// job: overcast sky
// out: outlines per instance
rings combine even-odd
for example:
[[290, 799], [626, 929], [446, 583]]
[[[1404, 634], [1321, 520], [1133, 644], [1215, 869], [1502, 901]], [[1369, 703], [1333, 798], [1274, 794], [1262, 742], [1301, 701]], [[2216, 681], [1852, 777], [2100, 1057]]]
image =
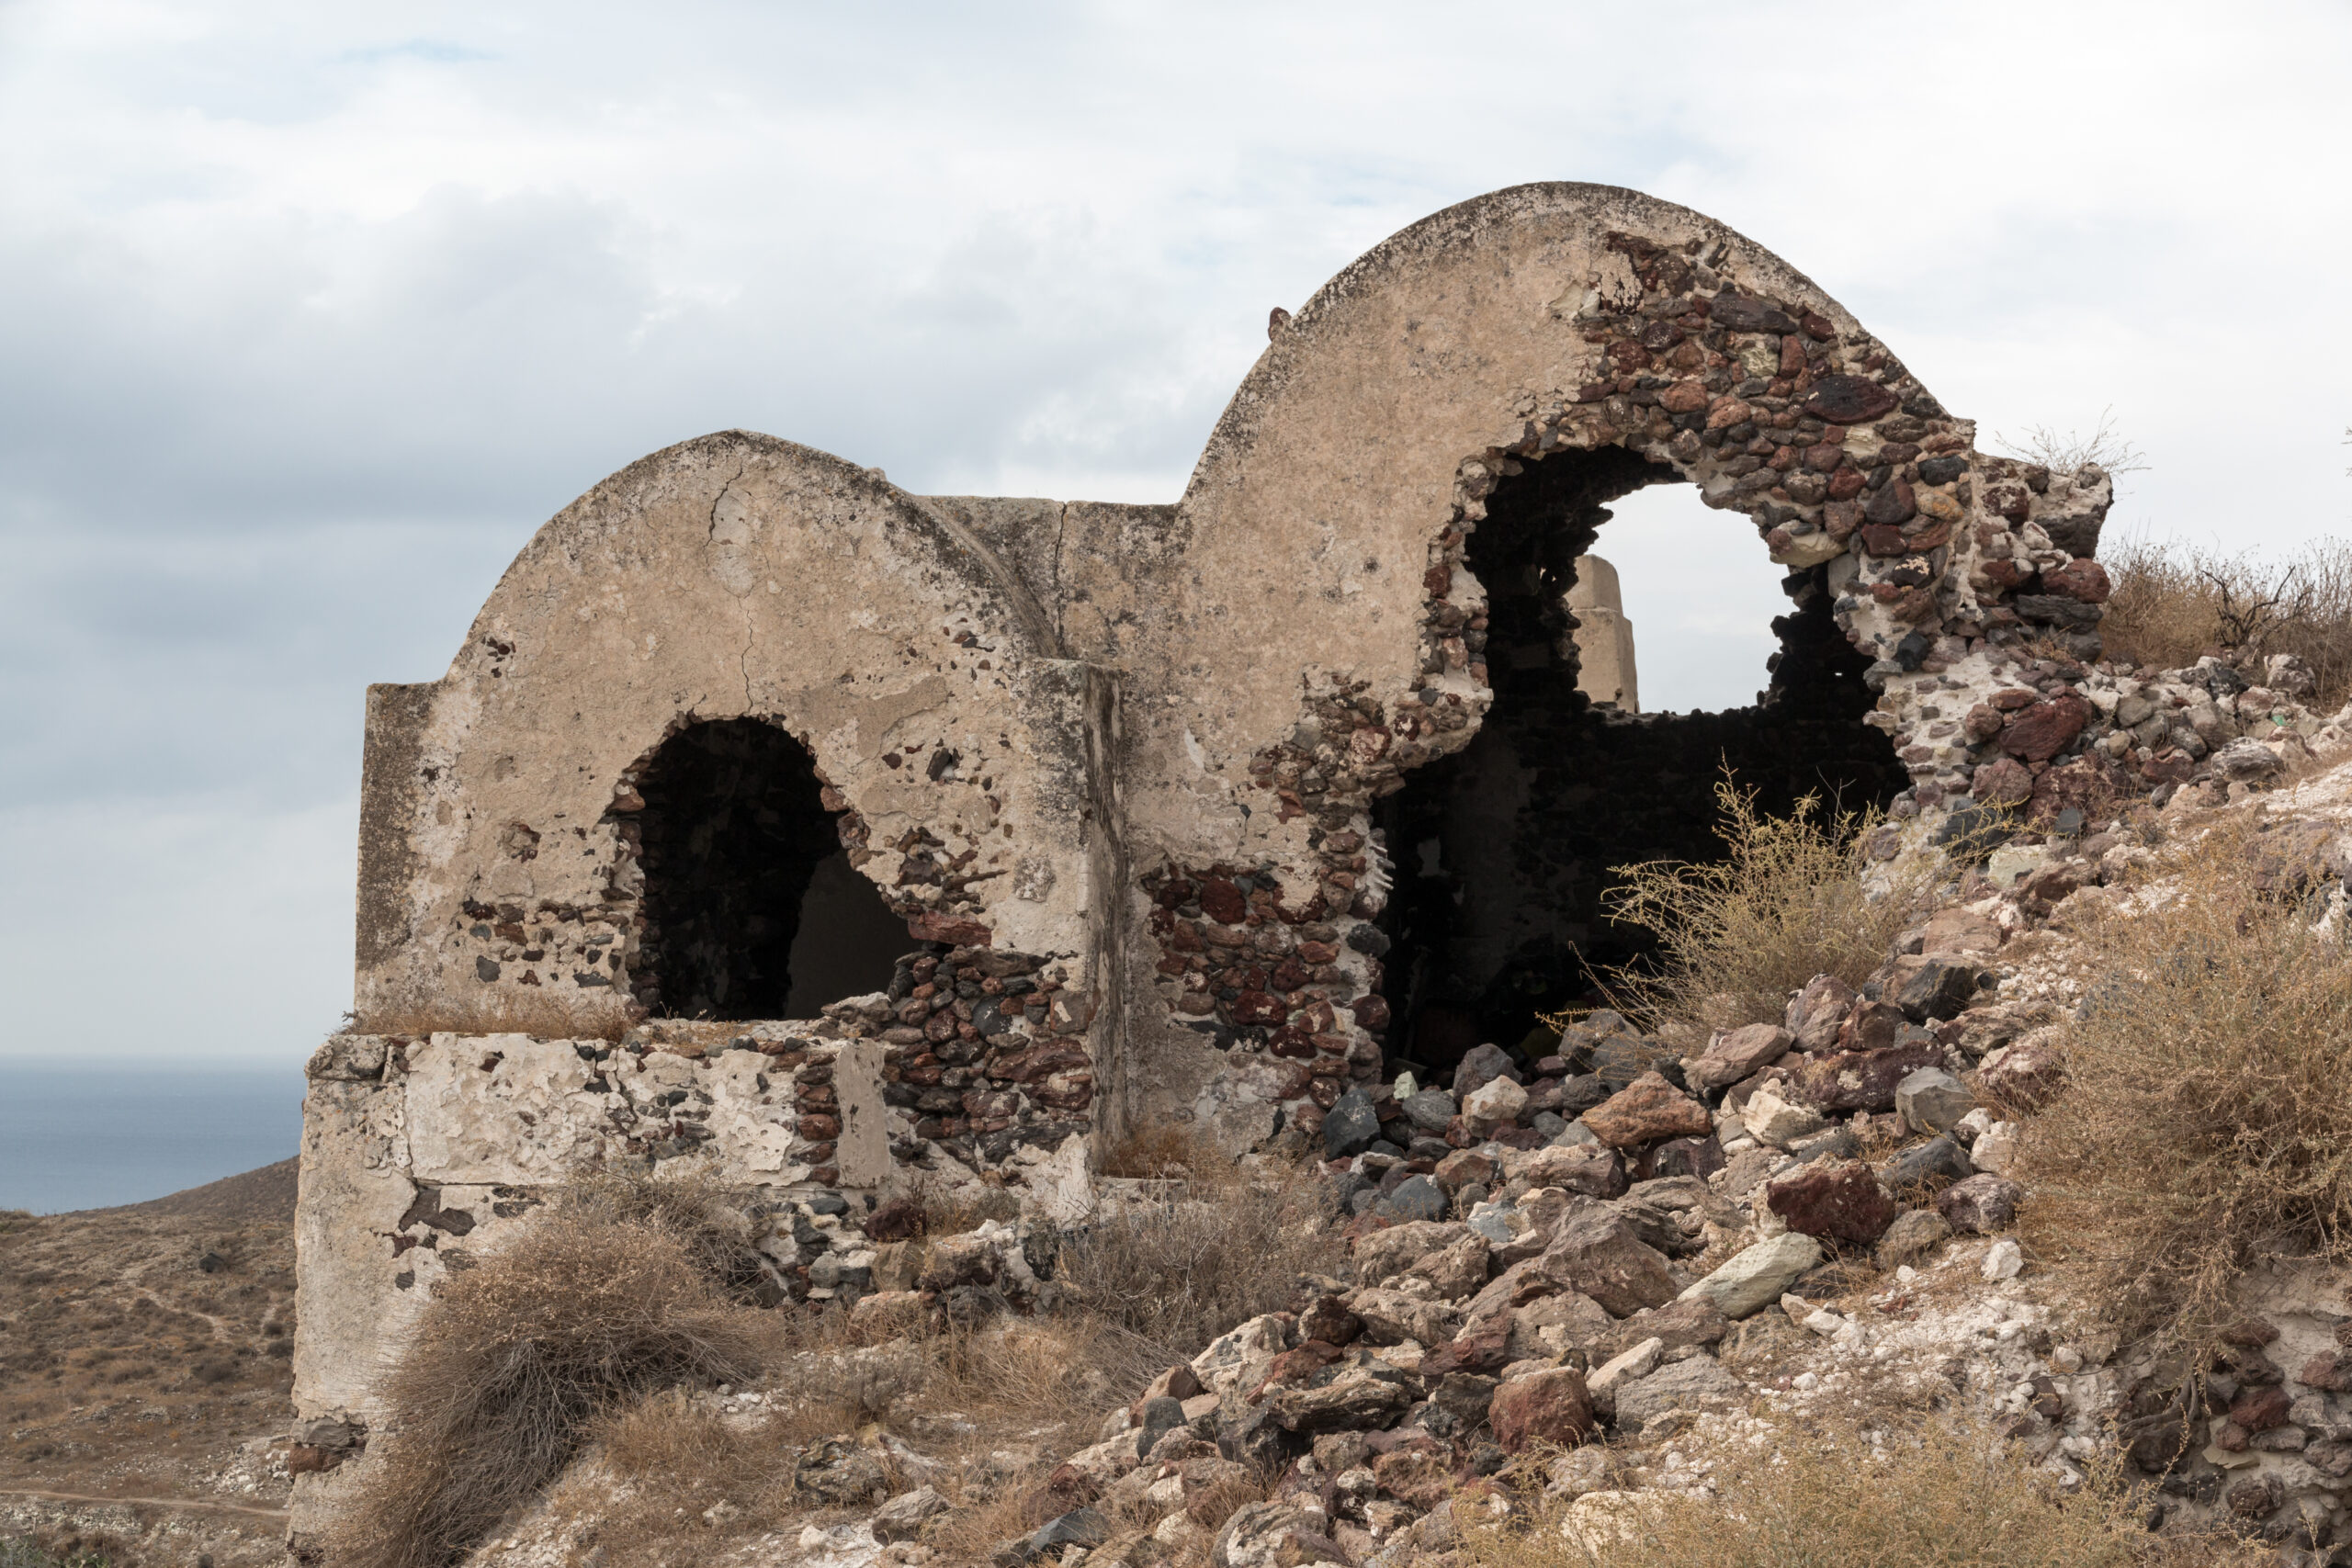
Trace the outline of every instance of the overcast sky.
[[[2348, 527], [2344, 259], [2352, 247], [2352, 11], [2344, 5], [285, 5], [0, 2], [0, 1055], [299, 1060], [346, 1007], [363, 685], [437, 677], [502, 568], [540, 522], [608, 471], [684, 436], [748, 425], [882, 467], [909, 490], [1172, 501], [1277, 303], [1294, 308], [1361, 251], [1429, 211], [1503, 185], [1563, 177], [1629, 185], [1701, 209], [1774, 248], [1838, 297], [1983, 432], [2116, 422], [2148, 453], [2118, 519], [2154, 534], [2278, 547]], [[1656, 491], [1623, 508], [1600, 547], [1623, 570], [1649, 706], [1728, 705], [1759, 686], [1775, 575], [1736, 523]]]

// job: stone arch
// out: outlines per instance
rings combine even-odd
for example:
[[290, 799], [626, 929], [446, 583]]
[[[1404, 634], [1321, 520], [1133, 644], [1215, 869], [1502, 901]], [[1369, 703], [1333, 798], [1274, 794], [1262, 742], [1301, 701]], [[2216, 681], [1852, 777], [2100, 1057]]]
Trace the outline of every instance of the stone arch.
[[1095, 943], [1087, 919], [1090, 705], [1084, 671], [1066, 660], [1035, 597], [971, 533], [867, 470], [786, 441], [734, 431], [669, 447], [611, 477], [547, 524], [509, 569], [440, 682], [372, 689], [362, 814], [358, 1010], [362, 1017], [465, 1029], [506, 1017], [616, 1029], [647, 1011], [641, 766], [668, 739], [692, 726], [744, 721], [782, 727], [804, 748], [851, 859], [908, 922], [910, 940], [1012, 950], [1057, 961], [1080, 985]]
[[651, 1010], [687, 1017], [740, 1020], [814, 1018], [830, 1002], [887, 989], [910, 941], [906, 924], [852, 865], [841, 832], [844, 813], [825, 807], [826, 785], [805, 745], [764, 717], [704, 720], [680, 728], [630, 771], [642, 808], [635, 813], [635, 852], [644, 881], [635, 999]]
[[[1157, 986], [1168, 1058], [1312, 1115], [1348, 1083], [1376, 1077], [1390, 1021], [1381, 926], [1396, 868], [1374, 837], [1376, 805], [1415, 770], [1464, 750], [1487, 721], [1496, 694], [1478, 650], [1491, 602], [1467, 551], [1503, 481], [1567, 456], [1611, 452], [1698, 487], [1708, 504], [1748, 520], [1798, 599], [1775, 688], [1839, 663], [1902, 770], [1895, 812], [1934, 811], [1967, 791], [1986, 748], [1934, 698], [1941, 677], [2041, 629], [2094, 653], [2097, 591], [2018, 595], [2094, 545], [2109, 491], [2096, 469], [2061, 482], [1974, 450], [1973, 424], [1952, 416], [1888, 349], [1809, 279], [1748, 240], [1690, 210], [1612, 187], [1544, 184], [1498, 192], [1435, 215], [1376, 247], [1269, 332], [1272, 343], [1219, 421], [1179, 509], [1186, 549], [1167, 669], [1207, 665], [1203, 638], [1250, 656], [1220, 660], [1221, 699], [1178, 723], [1143, 708], [1135, 735], [1131, 815], [1159, 836], [1134, 847], [1157, 931], [1159, 971], [1138, 978], [1136, 1037], [1152, 1031], [1145, 985]], [[1329, 956], [1291, 994], [1206, 981], [1272, 970], [1203, 958], [1238, 935], [1254, 953], [1283, 946]], [[1238, 931], [1177, 891], [1239, 879], [1256, 890]], [[1200, 1109], [1221, 1114], [1237, 1097], [1212, 1082]]]

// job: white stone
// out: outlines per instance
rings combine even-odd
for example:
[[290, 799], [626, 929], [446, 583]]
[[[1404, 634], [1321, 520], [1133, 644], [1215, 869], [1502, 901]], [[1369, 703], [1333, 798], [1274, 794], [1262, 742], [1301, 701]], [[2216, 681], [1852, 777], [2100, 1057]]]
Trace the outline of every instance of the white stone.
[[1587, 1379], [1588, 1391], [1596, 1394], [1611, 1393], [1623, 1382], [1645, 1376], [1656, 1369], [1663, 1354], [1663, 1339], [1654, 1337], [1645, 1339], [1606, 1362]]
[[1462, 1100], [1462, 1112], [1472, 1123], [1491, 1126], [1513, 1122], [1527, 1103], [1527, 1093], [1521, 1086], [1507, 1077], [1498, 1077]]
[[1702, 1280], [1683, 1292], [1680, 1299], [1702, 1298], [1712, 1301], [1727, 1318], [1744, 1318], [1778, 1299], [1790, 1284], [1822, 1260], [1822, 1247], [1814, 1237], [1790, 1232], [1743, 1249]]
[[1808, 1107], [1789, 1103], [1770, 1086], [1758, 1089], [1748, 1100], [1742, 1120], [1749, 1134], [1761, 1143], [1781, 1148], [1793, 1140], [1821, 1129], [1825, 1123], [1820, 1114]]
[[1998, 1175], [2007, 1175], [2018, 1158], [2018, 1129], [2015, 1122], [1998, 1122], [1984, 1132], [1970, 1147], [1970, 1157], [1976, 1169]]
[[1982, 1268], [1982, 1277], [1988, 1280], [2005, 1280], [2016, 1278], [2022, 1269], [2024, 1261], [2021, 1249], [2016, 1240], [2005, 1238], [1995, 1243], [1985, 1255]]

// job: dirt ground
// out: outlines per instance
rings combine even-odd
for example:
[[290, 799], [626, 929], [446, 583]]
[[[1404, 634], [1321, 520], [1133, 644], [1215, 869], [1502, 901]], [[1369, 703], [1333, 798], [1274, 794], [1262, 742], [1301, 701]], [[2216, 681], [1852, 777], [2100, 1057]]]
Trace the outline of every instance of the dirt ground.
[[52, 1552], [96, 1551], [118, 1568], [210, 1563], [217, 1568], [277, 1562], [289, 1481], [284, 1467], [294, 1323], [293, 1216], [297, 1162], [291, 1160], [139, 1205], [43, 1216], [0, 1212], [0, 1540], [28, 1537]]

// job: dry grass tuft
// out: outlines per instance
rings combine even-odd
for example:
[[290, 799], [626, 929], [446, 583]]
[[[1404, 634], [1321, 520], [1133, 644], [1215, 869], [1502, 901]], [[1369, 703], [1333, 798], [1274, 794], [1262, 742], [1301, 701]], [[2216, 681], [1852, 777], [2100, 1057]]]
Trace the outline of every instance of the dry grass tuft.
[[1319, 1178], [1310, 1170], [1275, 1186], [1186, 1183], [1157, 1201], [1129, 1203], [1101, 1214], [1063, 1249], [1056, 1272], [1080, 1307], [1129, 1344], [1136, 1365], [1149, 1367], [1146, 1378], [1177, 1360], [1191, 1359], [1217, 1336], [1250, 1316], [1290, 1307], [1303, 1273], [1334, 1271], [1343, 1253], [1335, 1234], [1322, 1221], [1327, 1209]]
[[1622, 1010], [1656, 1022], [1677, 1019], [1712, 1030], [1781, 1020], [1789, 993], [1817, 975], [1829, 973], [1858, 987], [1883, 961], [1922, 890], [1916, 878], [1898, 876], [1895, 886], [1873, 897], [1861, 883], [1859, 840], [1878, 821], [1874, 813], [1834, 811], [1808, 795], [1785, 819], [1762, 814], [1755, 789], [1741, 789], [1727, 773], [1716, 786], [1725, 858], [1711, 863], [1657, 861], [1611, 868], [1623, 881], [1604, 897], [1612, 919], [1657, 932], [1662, 947], [1658, 966], [1619, 970], [1609, 978]]
[[1222, 1185], [1244, 1179], [1244, 1174], [1232, 1157], [1196, 1128], [1175, 1122], [1162, 1122], [1133, 1130], [1106, 1154], [1098, 1173], [1110, 1177], [1148, 1179], [1170, 1179]]
[[780, 1301], [780, 1284], [774, 1284], [754, 1243], [754, 1227], [742, 1207], [742, 1195], [698, 1173], [676, 1173], [667, 1175], [637, 1166], [610, 1167], [582, 1174], [571, 1183], [562, 1201], [571, 1209], [618, 1223], [649, 1225], [672, 1237], [685, 1248], [695, 1270], [741, 1303], [768, 1306]]
[[628, 1004], [616, 999], [600, 1000], [582, 995], [552, 991], [501, 992], [446, 1000], [426, 1009], [387, 1010], [352, 1016], [350, 1032], [421, 1038], [437, 1032], [466, 1034], [517, 1033], [546, 1039], [620, 1041], [631, 1024]]
[[447, 1568], [513, 1509], [527, 1502], [572, 1458], [594, 1419], [659, 1390], [748, 1377], [763, 1362], [772, 1342], [769, 1317], [729, 1303], [695, 1268], [690, 1247], [650, 1224], [620, 1220], [588, 1210], [557, 1213], [444, 1285], [421, 1314], [412, 1346], [385, 1379], [386, 1451], [369, 1466], [355, 1505], [332, 1537], [330, 1560], [345, 1568]]
[[1606, 1493], [1558, 1510], [1522, 1532], [1467, 1532], [1462, 1556], [1481, 1568], [2138, 1568], [2161, 1562], [2252, 1565], [2268, 1559], [2226, 1540], [2167, 1540], [2149, 1534], [2136, 1518], [2132, 1497], [2111, 1473], [2097, 1474], [2076, 1493], [1989, 1432], [1946, 1421], [1871, 1427], [1839, 1418], [1790, 1427], [1763, 1445], [1727, 1444], [1720, 1450], [1713, 1493]]
[[2080, 934], [2091, 971], [2103, 976], [2064, 1043], [2071, 1088], [2023, 1130], [2033, 1224], [2090, 1268], [2105, 1308], [2122, 1325], [2192, 1353], [2206, 1352], [2233, 1320], [2228, 1288], [2246, 1269], [2280, 1258], [2352, 1258], [2352, 966], [2340, 935], [2314, 931], [2315, 908], [2264, 897], [2248, 873], [2262, 847], [2247, 823], [2213, 829], [2124, 908], [2092, 920]]
[[2319, 690], [2305, 702], [2319, 711], [2331, 711], [2352, 694], [2352, 542], [2332, 538], [2314, 541], [2281, 562], [2267, 562], [2250, 551], [2233, 554], [2142, 537], [2120, 541], [2102, 558], [2114, 590], [2099, 629], [2107, 658], [2160, 670], [2189, 666], [2202, 655], [2250, 649], [2263, 654], [2294, 654], [2312, 667]]
[[549, 1516], [569, 1523], [573, 1544], [590, 1547], [602, 1568], [645, 1568], [707, 1558], [752, 1530], [774, 1528], [793, 1511], [792, 1479], [797, 1450], [763, 1424], [735, 1424], [673, 1392], [656, 1394], [599, 1417], [588, 1430], [601, 1463], [574, 1472], [550, 1498]]

